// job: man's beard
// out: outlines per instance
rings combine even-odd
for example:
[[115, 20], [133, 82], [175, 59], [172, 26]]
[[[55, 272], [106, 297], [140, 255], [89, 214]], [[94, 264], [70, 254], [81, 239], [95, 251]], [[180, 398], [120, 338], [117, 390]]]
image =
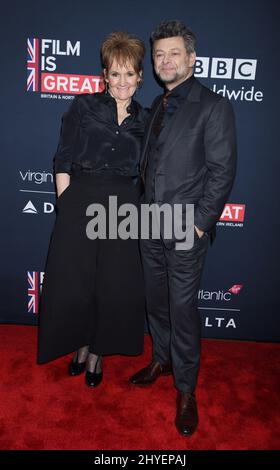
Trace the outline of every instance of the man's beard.
[[159, 72], [158, 75], [157, 73], [159, 79], [165, 84], [170, 84], [175, 83], [185, 77], [184, 76], [184, 75], [177, 72], [172, 76], [174, 77], [166, 78], [162, 77]]

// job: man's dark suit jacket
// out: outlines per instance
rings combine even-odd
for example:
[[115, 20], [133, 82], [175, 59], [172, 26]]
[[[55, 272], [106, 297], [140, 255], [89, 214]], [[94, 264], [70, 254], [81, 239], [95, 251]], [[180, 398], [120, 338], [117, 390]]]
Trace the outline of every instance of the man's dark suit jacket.
[[236, 172], [236, 139], [234, 115], [229, 100], [213, 92], [194, 79], [192, 87], [187, 97], [161, 132], [159, 136], [156, 149], [159, 153], [156, 159], [157, 163], [155, 173], [151, 172], [147, 159], [149, 138], [151, 133], [154, 119], [159, 109], [162, 95], [158, 96], [153, 102], [144, 137], [141, 161], [141, 170], [145, 183], [145, 190], [144, 201], [149, 204], [153, 198], [156, 204], [170, 203], [194, 204], [194, 224], [203, 231], [210, 233], [215, 230], [215, 225], [220, 217], [231, 190]]

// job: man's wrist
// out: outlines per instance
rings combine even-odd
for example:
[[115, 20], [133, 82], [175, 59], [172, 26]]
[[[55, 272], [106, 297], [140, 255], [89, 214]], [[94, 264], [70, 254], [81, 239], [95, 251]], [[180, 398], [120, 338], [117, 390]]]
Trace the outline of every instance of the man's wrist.
[[200, 239], [204, 234], [204, 231], [200, 229], [196, 226], [194, 226], [197, 233]]

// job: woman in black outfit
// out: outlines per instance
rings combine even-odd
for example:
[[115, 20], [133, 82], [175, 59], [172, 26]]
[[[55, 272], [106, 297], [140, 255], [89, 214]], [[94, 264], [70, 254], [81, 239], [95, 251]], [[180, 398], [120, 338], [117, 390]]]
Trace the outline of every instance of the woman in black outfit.
[[56, 220], [50, 243], [40, 304], [39, 347], [38, 362], [43, 363], [77, 350], [69, 366], [69, 372], [73, 377], [86, 371], [86, 384], [95, 387], [102, 381], [102, 356], [114, 354], [136, 355], [143, 351], [144, 326], [144, 290], [138, 243], [137, 239], [108, 238], [108, 223], [106, 229], [106, 238], [89, 239], [85, 230], [92, 217], [86, 215], [87, 207], [93, 203], [103, 204], [108, 214], [109, 196], [117, 196], [118, 206], [125, 203], [139, 204], [140, 191], [139, 164], [141, 144], [147, 112], [132, 98], [142, 79], [142, 64], [144, 56], [144, 45], [140, 40], [126, 33], [114, 32], [104, 42], [101, 49], [106, 90], [101, 93], [76, 95], [68, 111], [63, 115], [60, 139], [54, 159], [56, 183], [58, 195]]

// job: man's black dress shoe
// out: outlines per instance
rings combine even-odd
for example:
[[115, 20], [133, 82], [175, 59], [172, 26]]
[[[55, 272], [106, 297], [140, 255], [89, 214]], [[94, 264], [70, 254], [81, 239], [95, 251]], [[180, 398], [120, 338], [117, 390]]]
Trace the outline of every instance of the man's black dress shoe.
[[175, 424], [178, 431], [182, 436], [187, 437], [192, 435], [196, 431], [198, 424], [198, 414], [196, 400], [194, 394], [190, 393], [182, 393], [178, 392], [177, 401], [177, 411], [175, 420]]
[[143, 386], [147, 386], [153, 384], [160, 376], [171, 375], [172, 371], [171, 364], [166, 364], [162, 365], [156, 361], [152, 361], [148, 366], [144, 368], [139, 371], [129, 379], [130, 383], [134, 385]]

